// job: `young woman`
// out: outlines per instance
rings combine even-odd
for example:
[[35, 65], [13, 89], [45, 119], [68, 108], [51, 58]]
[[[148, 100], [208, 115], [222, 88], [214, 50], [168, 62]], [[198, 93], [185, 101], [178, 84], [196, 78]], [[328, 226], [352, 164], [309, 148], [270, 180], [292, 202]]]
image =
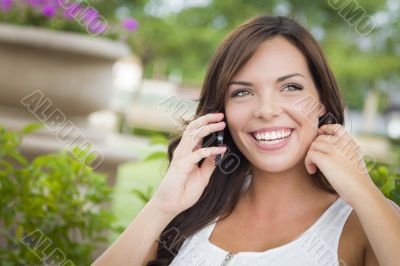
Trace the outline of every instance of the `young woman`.
[[[368, 176], [362, 153], [353, 137], [343, 129], [344, 105], [334, 77], [318, 44], [308, 31], [291, 19], [278, 16], [261, 16], [242, 24], [225, 38], [211, 61], [203, 86], [195, 118], [187, 126], [181, 136], [172, 141], [169, 147], [170, 164], [167, 173], [153, 197], [119, 238], [94, 264], [99, 265], [290, 265], [399, 265], [398, 250], [400, 246], [400, 216], [396, 204], [384, 197]], [[216, 147], [216, 132], [224, 131], [224, 147]], [[216, 155], [224, 155], [216, 166], [214, 162]]]

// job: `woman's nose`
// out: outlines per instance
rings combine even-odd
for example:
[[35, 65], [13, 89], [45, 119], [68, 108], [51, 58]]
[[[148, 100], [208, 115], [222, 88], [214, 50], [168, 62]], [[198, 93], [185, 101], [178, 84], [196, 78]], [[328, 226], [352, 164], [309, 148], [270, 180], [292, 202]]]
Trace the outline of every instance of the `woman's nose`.
[[282, 110], [280, 101], [278, 95], [277, 96], [275, 92], [270, 92], [272, 93], [266, 93], [258, 98], [257, 103], [254, 107], [254, 111], [253, 112], [255, 117], [260, 118], [269, 119], [275, 116], [279, 116], [281, 114]]

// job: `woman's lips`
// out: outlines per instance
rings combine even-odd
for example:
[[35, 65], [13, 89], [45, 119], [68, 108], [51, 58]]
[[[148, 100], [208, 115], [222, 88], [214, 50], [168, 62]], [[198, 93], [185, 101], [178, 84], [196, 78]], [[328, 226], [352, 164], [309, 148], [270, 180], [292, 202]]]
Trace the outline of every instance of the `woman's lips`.
[[294, 131], [294, 129], [292, 129], [290, 135], [287, 137], [272, 141], [278, 143], [268, 143], [268, 141], [261, 142], [256, 139], [253, 133], [250, 133], [248, 134], [257, 147], [258, 148], [264, 151], [272, 151], [280, 149], [286, 146], [289, 142], [290, 141]]

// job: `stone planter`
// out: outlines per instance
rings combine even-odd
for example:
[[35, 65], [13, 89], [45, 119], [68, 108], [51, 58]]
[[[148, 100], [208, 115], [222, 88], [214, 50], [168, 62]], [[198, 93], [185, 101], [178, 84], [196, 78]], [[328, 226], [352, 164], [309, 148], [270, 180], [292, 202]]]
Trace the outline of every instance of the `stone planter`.
[[[95, 111], [107, 108], [113, 92], [113, 66], [117, 59], [130, 55], [130, 49], [122, 43], [76, 33], [59, 32], [33, 27], [24, 27], [0, 23], [0, 123], [10, 129], [20, 129], [28, 123], [46, 123], [21, 103], [22, 99], [36, 91], [40, 91], [43, 96], [51, 102], [51, 109], [59, 109], [65, 117], [84, 139], [102, 153], [104, 161], [97, 170], [107, 173], [111, 184], [114, 180], [117, 166], [123, 162], [136, 160], [137, 156], [134, 151], [120, 148], [131, 142], [138, 142], [135, 138], [125, 137], [93, 127], [88, 122], [88, 115]], [[46, 128], [26, 137], [21, 147], [24, 154], [29, 158], [33, 158], [40, 154], [55, 152], [69, 147], [57, 137], [57, 130]]]
[[129, 54], [128, 47], [120, 43], [103, 39], [91, 37], [81, 34], [51, 31], [32, 27], [23, 27], [5, 24], [0, 24], [0, 104], [20, 108], [20, 100], [33, 91], [38, 90], [42, 91], [44, 95], [52, 100], [54, 105], [61, 109], [66, 114], [81, 116], [106, 107], [112, 92], [112, 66], [117, 59]]

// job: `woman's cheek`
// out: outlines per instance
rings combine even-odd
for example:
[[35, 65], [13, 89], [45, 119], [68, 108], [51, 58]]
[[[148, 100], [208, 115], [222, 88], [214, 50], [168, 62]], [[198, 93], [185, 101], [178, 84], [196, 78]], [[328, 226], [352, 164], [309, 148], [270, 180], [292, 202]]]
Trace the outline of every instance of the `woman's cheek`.
[[238, 146], [241, 146], [241, 143], [245, 140], [241, 139], [243, 138], [242, 134], [247, 134], [246, 130], [248, 130], [247, 124], [251, 119], [248, 107], [244, 107], [243, 105], [235, 104], [237, 105], [231, 104], [233, 105], [228, 105], [225, 110], [226, 110], [226, 121], [231, 135], [233, 139]]
[[[296, 133], [296, 141], [298, 144], [298, 146], [302, 153], [306, 153], [310, 146], [317, 136], [318, 122], [318, 118], [314, 117], [310, 117], [305, 114], [301, 113], [295, 106], [287, 107], [287, 112], [292, 120], [297, 124]], [[294, 113], [297, 115], [290, 115]]]
[[311, 145], [316, 138], [317, 136], [317, 132], [308, 127], [302, 127], [300, 131], [299, 133], [298, 131], [299, 142], [301, 143], [302, 151], [303, 155], [306, 155]]
[[236, 104], [231, 104], [226, 107], [225, 112], [226, 117], [227, 121], [229, 127], [235, 131], [240, 131], [240, 130], [245, 128], [246, 122], [247, 121], [248, 121], [250, 117], [246, 114], [246, 110], [248, 110], [248, 108], [242, 105]]

